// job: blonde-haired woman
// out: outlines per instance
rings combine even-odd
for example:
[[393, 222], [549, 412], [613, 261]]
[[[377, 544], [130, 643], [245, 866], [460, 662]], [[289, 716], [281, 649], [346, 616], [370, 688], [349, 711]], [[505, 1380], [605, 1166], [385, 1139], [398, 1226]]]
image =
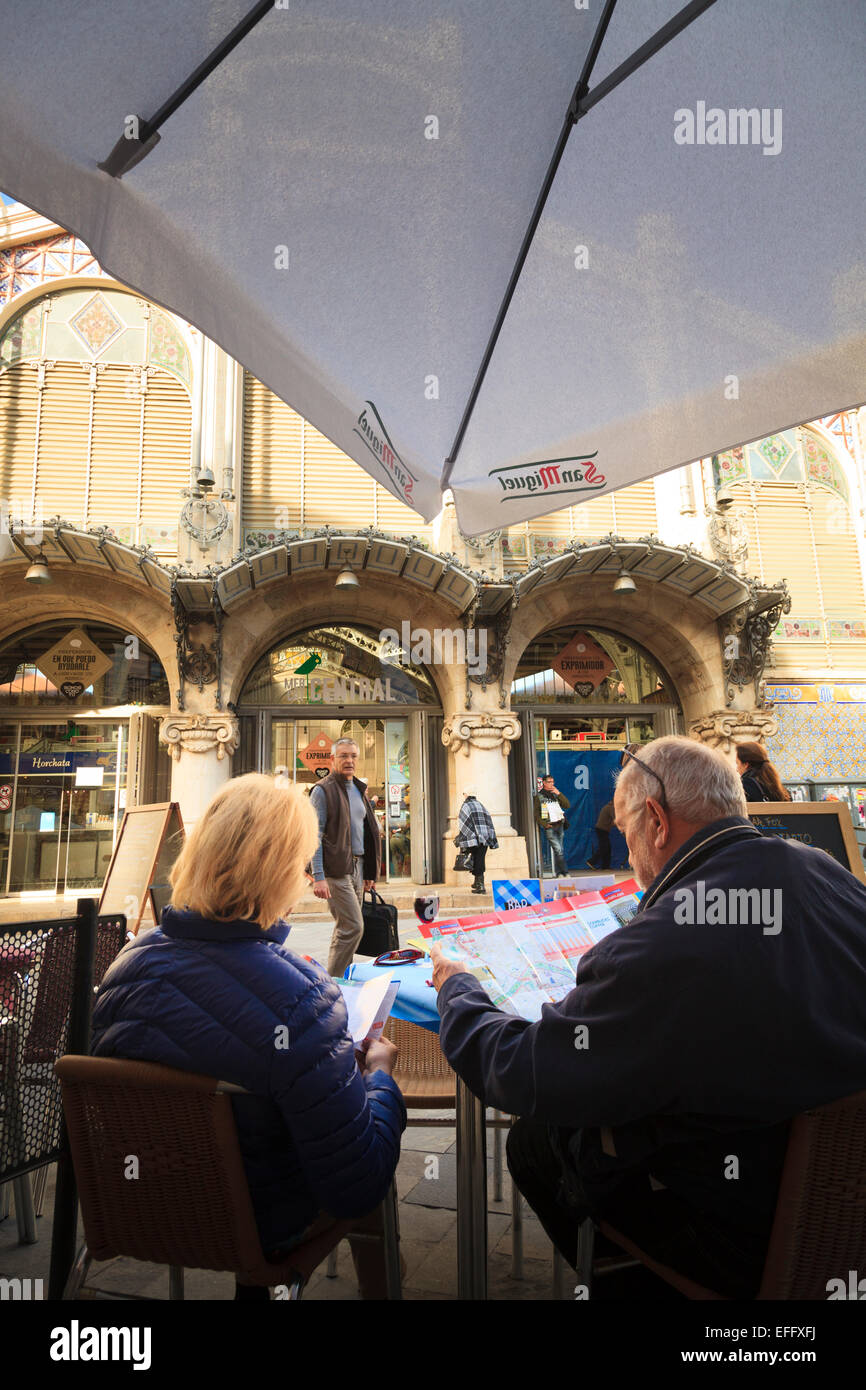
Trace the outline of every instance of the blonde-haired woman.
[[[293, 953], [284, 943], [290, 929], [284, 919], [305, 890], [304, 867], [317, 846], [317, 820], [309, 801], [294, 787], [255, 773], [227, 782], [191, 832], [171, 875], [172, 899], [157, 930], [137, 939], [117, 960], [104, 978], [95, 1004], [93, 1054], [155, 1062], [232, 1081], [250, 1093], [231, 1097], [263, 1250], [273, 1254], [292, 1248], [324, 1213], [340, 1220], [373, 1212], [387, 1193], [396, 1167], [407, 1112], [392, 1075], [397, 1048], [383, 1040], [370, 1044], [359, 1071], [340, 989], [319, 965]], [[364, 1296], [384, 1296], [366, 1247], [353, 1247]], [[267, 1290], [239, 1289], [235, 1297], [267, 1296]]]

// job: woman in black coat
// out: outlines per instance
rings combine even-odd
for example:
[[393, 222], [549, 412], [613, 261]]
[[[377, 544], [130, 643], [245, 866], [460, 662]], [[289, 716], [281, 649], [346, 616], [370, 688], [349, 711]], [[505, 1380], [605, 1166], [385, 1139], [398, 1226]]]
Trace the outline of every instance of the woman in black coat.
[[791, 801], [791, 795], [783, 786], [778, 773], [761, 745], [755, 742], [749, 742], [736, 746], [736, 765], [742, 781], [746, 802], [775, 801]]

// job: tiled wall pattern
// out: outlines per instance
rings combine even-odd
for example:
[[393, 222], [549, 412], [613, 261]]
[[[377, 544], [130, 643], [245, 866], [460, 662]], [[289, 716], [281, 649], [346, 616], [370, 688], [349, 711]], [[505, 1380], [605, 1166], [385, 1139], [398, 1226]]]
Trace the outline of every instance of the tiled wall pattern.
[[866, 704], [848, 703], [804, 705], [778, 705], [772, 710], [779, 723], [778, 733], [767, 741], [767, 749], [783, 780], [795, 780], [808, 777], [816, 779], [866, 779]]

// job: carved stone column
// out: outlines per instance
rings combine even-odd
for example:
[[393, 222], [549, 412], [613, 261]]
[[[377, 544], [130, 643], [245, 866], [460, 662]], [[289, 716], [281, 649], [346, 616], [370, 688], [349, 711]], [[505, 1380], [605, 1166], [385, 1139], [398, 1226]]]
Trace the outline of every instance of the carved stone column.
[[229, 715], [199, 713], [170, 715], [163, 720], [160, 730], [160, 740], [166, 747], [173, 761], [171, 797], [180, 803], [184, 825], [187, 829], [198, 820], [215, 794], [231, 776], [231, 757], [238, 744], [239, 728], [237, 719]]
[[689, 727], [690, 736], [715, 748], [727, 756], [733, 757], [733, 750], [738, 743], [751, 741], [762, 743], [777, 732], [778, 722], [773, 714], [765, 710], [743, 710], [727, 709], [714, 711], [702, 718], [692, 721]]
[[457, 832], [459, 811], [467, 788], [472, 787], [491, 815], [499, 842], [499, 849], [487, 854], [488, 877], [522, 878], [529, 872], [525, 839], [517, 835], [511, 823], [507, 758], [513, 742], [522, 735], [518, 718], [512, 714], [478, 710], [453, 714], [445, 722], [441, 740], [454, 756], [449, 761], [449, 793], [450, 811], [444, 858], [446, 882], [469, 885], [465, 875], [455, 873], [452, 868], [455, 853], [452, 841]]
[[506, 757], [511, 751], [511, 743], [521, 736], [521, 727], [518, 719], [513, 715], [479, 711], [453, 715], [445, 722], [442, 733], [443, 744], [456, 754], [461, 753], [469, 758], [473, 750], [488, 752], [496, 750]]

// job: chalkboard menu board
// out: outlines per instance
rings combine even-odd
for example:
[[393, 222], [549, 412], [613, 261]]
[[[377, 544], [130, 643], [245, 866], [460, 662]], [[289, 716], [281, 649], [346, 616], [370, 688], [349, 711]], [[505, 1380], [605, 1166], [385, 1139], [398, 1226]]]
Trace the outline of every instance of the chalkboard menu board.
[[840, 802], [764, 802], [748, 804], [748, 815], [753, 824], [764, 834], [797, 840], [809, 846], [824, 850], [862, 881], [866, 883], [866, 873], [847, 804]]
[[126, 811], [102, 891], [98, 911], [102, 914], [126, 914], [129, 931], [137, 932], [144, 913], [150, 911], [148, 890], [152, 881], [165, 882], [171, 869], [183, 846], [184, 834], [178, 803], [171, 802], [131, 808]]

